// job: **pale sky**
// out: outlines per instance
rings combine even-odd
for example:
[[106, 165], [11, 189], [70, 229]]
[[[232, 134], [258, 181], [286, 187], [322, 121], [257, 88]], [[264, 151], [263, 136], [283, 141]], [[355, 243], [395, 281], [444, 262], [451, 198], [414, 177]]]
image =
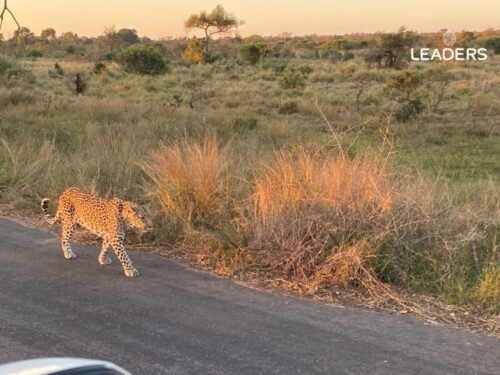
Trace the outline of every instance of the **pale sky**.
[[[54, 27], [59, 35], [62, 31], [73, 31], [80, 35], [91, 36], [100, 35], [106, 26], [124, 27], [137, 29], [140, 36], [160, 37], [171, 36], [186, 36], [182, 23], [190, 14], [214, 8], [217, 4], [221, 4], [228, 10], [246, 23], [239, 28], [241, 36], [256, 34], [265, 35], [275, 35], [286, 31], [296, 35], [317, 34], [322, 35], [358, 32], [393, 31], [404, 25], [413, 30], [424, 31], [437, 31], [443, 28], [455, 31], [466, 30], [484, 30], [488, 28], [500, 29], [500, 0], [282, 0], [219, 0], [39, 0], [9, 0], [9, 5], [23, 26], [27, 26], [38, 34], [45, 27]], [[11, 21], [7, 19], [5, 34], [13, 30]]]

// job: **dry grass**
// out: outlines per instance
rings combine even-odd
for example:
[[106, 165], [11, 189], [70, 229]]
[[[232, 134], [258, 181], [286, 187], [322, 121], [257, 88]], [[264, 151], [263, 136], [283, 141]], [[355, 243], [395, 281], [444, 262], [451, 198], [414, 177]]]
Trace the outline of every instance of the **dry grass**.
[[299, 206], [306, 206], [321, 205], [332, 208], [349, 208], [349, 210], [361, 210], [375, 214], [389, 210], [392, 199], [392, 191], [387, 185], [387, 173], [384, 165], [380, 159], [367, 157], [353, 160], [342, 154], [321, 160], [319, 153], [313, 154], [302, 151], [296, 157], [286, 153], [280, 153], [277, 157], [274, 166], [267, 166], [264, 176], [256, 178], [253, 200], [255, 204], [255, 213], [261, 221], [268, 222]]
[[224, 175], [227, 165], [227, 157], [220, 149], [215, 140], [207, 138], [202, 144], [194, 143], [180, 142], [161, 148], [153, 154], [150, 162], [143, 165], [144, 170], [150, 178], [154, 185], [150, 192], [156, 196], [167, 214], [173, 215], [190, 228], [192, 223], [198, 223], [208, 221], [219, 213], [224, 204], [224, 197], [222, 193], [225, 189], [224, 180]]
[[381, 295], [381, 288], [370, 263], [381, 236], [385, 231], [376, 232], [375, 228], [380, 229], [389, 221], [388, 217], [394, 197], [394, 190], [385, 163], [386, 159], [376, 155], [351, 159], [342, 153], [338, 155], [325, 155], [320, 152], [312, 153], [301, 150], [298, 154], [279, 153], [273, 166], [267, 166], [261, 176], [256, 177], [252, 200], [253, 206], [252, 226], [255, 239], [250, 247], [263, 249], [270, 266], [282, 273], [300, 290], [309, 291], [335, 284], [345, 287], [352, 286], [361, 287], [373, 294]]

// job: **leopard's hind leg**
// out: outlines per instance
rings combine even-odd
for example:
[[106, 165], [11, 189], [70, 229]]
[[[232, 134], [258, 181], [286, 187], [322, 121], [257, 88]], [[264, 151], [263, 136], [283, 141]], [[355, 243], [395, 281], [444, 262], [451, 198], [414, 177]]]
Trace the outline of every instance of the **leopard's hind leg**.
[[62, 226], [61, 243], [62, 248], [64, 256], [68, 260], [77, 258], [76, 257], [76, 255], [72, 250], [70, 246], [70, 241], [72, 237], [73, 233], [76, 228], [76, 224], [75, 224], [71, 222], [64, 221]]
[[104, 238], [102, 244], [101, 251], [99, 255], [98, 260], [101, 265], [108, 265], [112, 263], [112, 261], [108, 254], [108, 250], [109, 244], [107, 240], [107, 239]]

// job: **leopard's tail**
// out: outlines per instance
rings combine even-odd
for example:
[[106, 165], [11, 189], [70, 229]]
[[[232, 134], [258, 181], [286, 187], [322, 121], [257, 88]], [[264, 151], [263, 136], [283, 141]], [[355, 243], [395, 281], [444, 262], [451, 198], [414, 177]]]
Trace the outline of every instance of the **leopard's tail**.
[[59, 214], [59, 210], [53, 218], [49, 212], [48, 208], [50, 200], [48, 198], [44, 198], [41, 202], [41, 208], [47, 222], [51, 225], [53, 225], [60, 222]]

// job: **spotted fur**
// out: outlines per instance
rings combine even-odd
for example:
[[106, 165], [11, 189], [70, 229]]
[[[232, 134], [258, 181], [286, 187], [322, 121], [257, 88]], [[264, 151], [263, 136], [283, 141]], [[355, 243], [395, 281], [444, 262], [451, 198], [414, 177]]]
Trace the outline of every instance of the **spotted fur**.
[[97, 196], [85, 193], [75, 188], [69, 188], [60, 196], [58, 209], [56, 214], [53, 218], [48, 211], [49, 199], [45, 198], [41, 203], [41, 207], [47, 222], [52, 225], [58, 223], [62, 223], [61, 245], [65, 259], [75, 259], [76, 257], [70, 246], [70, 240], [75, 229], [79, 226], [88, 230], [102, 239], [102, 245], [98, 260], [101, 265], [106, 265], [112, 263], [108, 253], [108, 247], [112, 248], [122, 265], [125, 275], [129, 277], [139, 276], [139, 272], [134, 267], [124, 248], [123, 242], [127, 226], [134, 227], [144, 232], [149, 230], [151, 226], [151, 221], [149, 217], [141, 207], [134, 203], [117, 199], [106, 200]]

